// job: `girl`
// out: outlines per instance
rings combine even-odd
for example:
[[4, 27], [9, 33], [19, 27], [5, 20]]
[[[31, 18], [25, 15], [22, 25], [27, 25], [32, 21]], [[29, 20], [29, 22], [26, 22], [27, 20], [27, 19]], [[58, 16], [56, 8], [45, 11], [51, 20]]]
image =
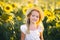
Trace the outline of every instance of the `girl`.
[[44, 40], [43, 36], [43, 32], [44, 28], [42, 23], [43, 15], [42, 16], [43, 12], [40, 10], [41, 11], [37, 10], [39, 9], [33, 8], [28, 11], [27, 12], [27, 20], [26, 24], [22, 25], [21, 24], [20, 30], [21, 28], [21, 40]]

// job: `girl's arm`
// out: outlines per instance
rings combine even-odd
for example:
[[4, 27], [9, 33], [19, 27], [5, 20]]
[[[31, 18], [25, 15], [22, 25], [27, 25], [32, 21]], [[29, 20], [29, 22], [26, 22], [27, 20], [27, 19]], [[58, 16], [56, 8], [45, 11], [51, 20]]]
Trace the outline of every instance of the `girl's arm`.
[[25, 35], [22, 31], [21, 34], [21, 40], [25, 40]]
[[43, 36], [43, 32], [40, 32], [40, 39], [43, 40], [44, 40]]
[[41, 30], [40, 35], [40, 39], [43, 40], [44, 40], [43, 35], [44, 27], [42, 21], [40, 24], [41, 29], [40, 27]]

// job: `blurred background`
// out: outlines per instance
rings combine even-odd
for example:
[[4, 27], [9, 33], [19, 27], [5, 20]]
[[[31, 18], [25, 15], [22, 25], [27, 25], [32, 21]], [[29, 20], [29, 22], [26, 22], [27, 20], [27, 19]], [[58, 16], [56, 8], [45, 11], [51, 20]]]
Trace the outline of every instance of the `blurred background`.
[[26, 11], [30, 8], [35, 7], [41, 8], [43, 10], [44, 14], [44, 17], [45, 15], [43, 22], [42, 20], [44, 27], [44, 40], [60, 40], [60, 0], [0, 0], [0, 40], [20, 40], [20, 34], [21, 36], [20, 32], [21, 34], [20, 27], [21, 25], [26, 23], [26, 18], [25, 20], [26, 15]]

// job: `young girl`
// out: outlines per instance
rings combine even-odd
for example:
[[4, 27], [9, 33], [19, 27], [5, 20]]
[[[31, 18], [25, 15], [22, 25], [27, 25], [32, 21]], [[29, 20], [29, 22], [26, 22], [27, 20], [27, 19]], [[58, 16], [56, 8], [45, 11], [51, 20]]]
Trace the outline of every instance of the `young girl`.
[[22, 25], [21, 24], [20, 30], [21, 28], [21, 40], [44, 40], [43, 36], [43, 32], [44, 28], [42, 23], [43, 15], [42, 16], [43, 12], [40, 10], [41, 11], [37, 10], [39, 9], [34, 8], [30, 9], [27, 13], [27, 20], [26, 24]]

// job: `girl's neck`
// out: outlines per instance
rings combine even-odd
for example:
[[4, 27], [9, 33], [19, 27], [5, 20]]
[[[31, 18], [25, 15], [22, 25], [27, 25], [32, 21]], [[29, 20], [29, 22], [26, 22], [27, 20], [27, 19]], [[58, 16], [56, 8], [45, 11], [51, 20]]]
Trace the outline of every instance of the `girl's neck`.
[[30, 26], [38, 26], [34, 23], [30, 23]]
[[29, 28], [29, 29], [34, 31], [35, 30], [37, 29], [37, 25], [32, 23], [30, 23]]
[[37, 24], [34, 23], [30, 23], [30, 27], [37, 27]]

